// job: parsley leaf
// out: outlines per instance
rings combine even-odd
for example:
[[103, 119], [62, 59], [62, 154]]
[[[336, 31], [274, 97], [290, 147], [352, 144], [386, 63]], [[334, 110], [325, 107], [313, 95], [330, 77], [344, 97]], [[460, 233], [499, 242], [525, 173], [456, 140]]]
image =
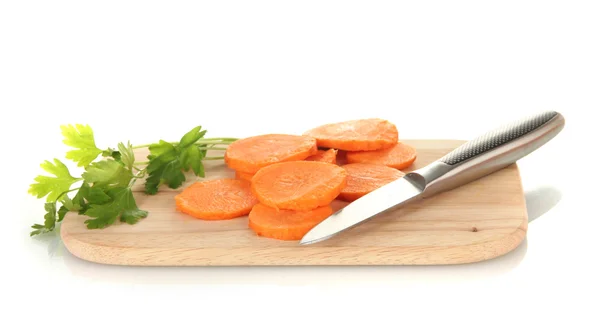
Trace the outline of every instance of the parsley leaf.
[[28, 192], [38, 198], [41, 198], [47, 195], [47, 202], [54, 201], [63, 193], [69, 190], [72, 184], [73, 184], [81, 179], [73, 177], [69, 172], [68, 168], [58, 159], [54, 159], [54, 164], [46, 160], [45, 162], [40, 165], [44, 170], [52, 174], [57, 177], [52, 177], [40, 175], [33, 179], [38, 183], [31, 184]]
[[181, 138], [179, 143], [175, 146], [162, 140], [157, 143], [149, 146], [150, 154], [147, 158], [150, 160], [147, 169], [149, 177], [146, 179], [145, 190], [147, 194], [156, 194], [160, 185], [167, 184], [169, 188], [178, 188], [187, 179], [182, 171], [187, 171], [192, 170], [196, 176], [204, 177], [204, 167], [202, 163], [207, 150], [202, 150], [200, 146], [195, 144], [200, 139], [205, 135], [206, 131], [201, 131], [202, 126], [197, 126], [188, 132]]
[[65, 206], [61, 206], [57, 212], [58, 213], [58, 217], [57, 222], [61, 222], [64, 218], [65, 216], [69, 211]]
[[145, 188], [147, 193], [152, 195], [158, 193], [158, 187], [163, 184], [166, 183], [169, 187], [174, 189], [179, 187], [185, 180], [185, 176], [181, 170], [182, 168], [181, 163], [178, 158], [167, 162], [156, 161], [157, 162], [156, 166], [151, 172], [148, 167], [149, 175], [146, 179]]
[[84, 221], [89, 229], [100, 229], [113, 224], [119, 216], [121, 221], [133, 224], [146, 217], [148, 213], [145, 211], [138, 209], [132, 192], [130, 188], [113, 188], [106, 191], [112, 200], [103, 204], [91, 204], [90, 209], [85, 214], [90, 217], [95, 218]]
[[184, 170], [187, 171], [191, 168], [194, 172], [195, 175], [199, 176], [204, 177], [204, 168], [201, 160], [205, 157], [206, 150], [200, 150], [199, 146], [194, 144], [201, 138], [205, 136], [206, 130], [200, 131], [202, 127], [201, 126], [197, 126], [187, 133], [181, 138], [180, 142], [177, 147], [179, 151], [179, 160], [181, 161], [181, 165]]
[[100, 204], [110, 201], [111, 197], [108, 195], [101, 189], [97, 187], [93, 187], [91, 188], [90, 188], [85, 197], [86, 199], [89, 203]]
[[77, 210], [79, 214], [84, 214], [89, 208], [89, 203], [102, 204], [107, 202], [111, 199], [100, 187], [91, 187], [88, 183], [84, 181], [72, 201], [74, 205], [73, 204], [73, 208]]
[[201, 131], [200, 131], [202, 127], [201, 126], [197, 126], [188, 132], [181, 138], [179, 143], [178, 146], [180, 149], [184, 149], [190, 146], [196, 142], [205, 135], [206, 131], [207, 130]]
[[[133, 224], [137, 223], [140, 219], [145, 218], [147, 217], [148, 213], [147, 211], [138, 208], [132, 195], [131, 196], [131, 202], [124, 205], [124, 209], [121, 215], [120, 220], [121, 222], [125, 222], [129, 224]], [[130, 192], [131, 194], [131, 189]]]
[[29, 234], [32, 236], [53, 231], [55, 227], [56, 217], [56, 202], [47, 202], [44, 207], [47, 213], [43, 216], [45, 220], [43, 225], [39, 224], [35, 224], [31, 226], [34, 230]]
[[66, 195], [65, 195], [62, 202], [62, 207], [64, 207], [68, 209], [69, 210], [79, 210], [80, 208], [81, 207], [77, 204], [74, 204], [72, 200]]
[[75, 126], [71, 125], [65, 125], [61, 126], [62, 134], [65, 138], [62, 143], [77, 149], [66, 152], [66, 158], [78, 163], [76, 165], [82, 167], [88, 165], [97, 158], [98, 155], [102, 153], [102, 151], [96, 147], [93, 131], [89, 125], [76, 124]]
[[76, 203], [74, 203], [72, 199], [65, 195], [65, 196], [62, 202], [62, 206], [59, 208], [58, 213], [58, 222], [61, 222], [68, 211], [80, 211], [82, 207], [81, 206], [80, 204]]
[[132, 170], [134, 162], [135, 159], [133, 150], [132, 145], [128, 142], [126, 147], [123, 143], [119, 143], [118, 146], [120, 157], [119, 156], [120, 161], [124, 164], [127, 169]]
[[124, 165], [112, 159], [108, 159], [92, 163], [86, 168], [86, 172], [83, 173], [83, 179], [87, 182], [99, 186], [111, 187], [112, 186], [118, 186], [122, 187], [127, 186], [133, 177], [131, 170], [126, 169]]
[[102, 156], [105, 157], [111, 157], [116, 160], [116, 161], [121, 162], [121, 156], [120, 152], [111, 148], [108, 148], [102, 152]]
[[171, 160], [177, 157], [177, 149], [174, 145], [163, 140], [161, 140], [156, 144], [151, 144], [149, 147], [150, 152], [149, 159], [161, 157], [165, 159], [162, 160]]
[[150, 154], [148, 157], [150, 160], [146, 169], [149, 175], [145, 184], [146, 193], [151, 194], [157, 194], [159, 185], [166, 183], [172, 188], [177, 188], [186, 179], [182, 171], [181, 172], [182, 166], [178, 158], [178, 149], [173, 144], [160, 140], [158, 144], [153, 144], [149, 146]]
[[86, 200], [87, 195], [89, 194], [90, 188], [89, 184], [88, 183], [84, 181], [74, 197], [73, 198], [73, 203], [78, 205], [79, 209], [80, 207], [79, 214], [83, 214], [89, 207], [89, 205]]
[[96, 219], [89, 219], [85, 221], [85, 223], [89, 229], [101, 229], [114, 223], [121, 210], [118, 206], [118, 203], [107, 203], [109, 204], [92, 205], [85, 214], [86, 215]]
[[191, 167], [196, 176], [204, 177], [204, 167], [202, 161], [204, 157], [206, 152], [201, 151], [199, 147], [195, 146], [191, 146], [181, 152], [180, 158], [182, 167], [185, 171], [189, 171]]

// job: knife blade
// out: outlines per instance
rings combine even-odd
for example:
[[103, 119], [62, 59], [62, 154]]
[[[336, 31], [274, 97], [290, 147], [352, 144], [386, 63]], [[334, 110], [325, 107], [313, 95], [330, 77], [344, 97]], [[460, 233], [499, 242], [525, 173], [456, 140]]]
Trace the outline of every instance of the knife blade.
[[441, 158], [422, 168], [409, 173], [397, 180], [389, 183], [352, 202], [315, 226], [299, 241], [301, 245], [313, 244], [330, 238], [356, 226], [380, 214], [411, 202], [416, 199], [426, 198], [442, 192], [447, 191], [471, 182], [497, 171], [513, 163], [537, 149], [552, 139], [563, 129], [565, 122], [564, 117], [556, 111], [543, 111], [508, 123], [498, 128], [492, 130], [462, 145]]

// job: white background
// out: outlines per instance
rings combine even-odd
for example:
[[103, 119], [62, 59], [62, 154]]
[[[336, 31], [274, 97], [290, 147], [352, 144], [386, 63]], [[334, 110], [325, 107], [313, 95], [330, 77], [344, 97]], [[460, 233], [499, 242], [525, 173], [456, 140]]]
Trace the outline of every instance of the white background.
[[[2, 245], [0, 281], [3, 288], [0, 307], [9, 308], [10, 301], [42, 308], [144, 307], [195, 308], [247, 307], [312, 308], [320, 305], [374, 307], [374, 300], [386, 300], [386, 307], [411, 308], [424, 306], [474, 308], [562, 305], [598, 307], [598, 197], [598, 113], [594, 111], [600, 100], [600, 3], [596, 1], [210, 1], [4, 1], [0, 2], [0, 87], [2, 150]], [[130, 268], [92, 264], [70, 256], [55, 237], [29, 238], [29, 225], [43, 221], [43, 203], [25, 193], [43, 160], [65, 156], [59, 124], [88, 123], [94, 128], [98, 145], [105, 147], [130, 139], [135, 144], [174, 139], [200, 123], [211, 137], [244, 136], [270, 132], [297, 133], [327, 122], [368, 117], [384, 117], [397, 124], [401, 139], [416, 138], [469, 139], [502, 123], [545, 108], [562, 112], [568, 123], [559, 137], [520, 162], [531, 220], [526, 243], [505, 256], [485, 262], [461, 266], [416, 267]]]

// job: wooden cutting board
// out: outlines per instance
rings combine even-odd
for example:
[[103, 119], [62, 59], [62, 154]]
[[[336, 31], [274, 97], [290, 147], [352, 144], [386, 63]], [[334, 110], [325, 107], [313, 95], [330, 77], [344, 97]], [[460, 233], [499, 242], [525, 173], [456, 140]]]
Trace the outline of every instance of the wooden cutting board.
[[[149, 216], [134, 226], [120, 223], [101, 230], [88, 230], [84, 224], [86, 217], [71, 213], [66, 216], [61, 227], [61, 236], [67, 249], [77, 257], [99, 263], [129, 265], [156, 265], [179, 266], [204, 265], [420, 265], [469, 263], [498, 257], [516, 248], [526, 235], [528, 221], [523, 190], [517, 165], [514, 164], [502, 170], [464, 186], [386, 213], [328, 240], [311, 245], [300, 246], [297, 241], [283, 241], [256, 236], [248, 227], [248, 216], [226, 221], [202, 221], [175, 211], [174, 197], [180, 190], [163, 189], [155, 196], [143, 195], [143, 180], [135, 188], [139, 208], [149, 211]], [[413, 166], [405, 171], [417, 169], [441, 157], [463, 143], [463, 141], [441, 140], [403, 140], [418, 149], [418, 157]], [[234, 173], [221, 161], [206, 161], [206, 179], [234, 177]], [[201, 180], [190, 176], [185, 186]], [[333, 207], [340, 208], [348, 204], [337, 200]], [[135, 154], [143, 161], [146, 153]]]

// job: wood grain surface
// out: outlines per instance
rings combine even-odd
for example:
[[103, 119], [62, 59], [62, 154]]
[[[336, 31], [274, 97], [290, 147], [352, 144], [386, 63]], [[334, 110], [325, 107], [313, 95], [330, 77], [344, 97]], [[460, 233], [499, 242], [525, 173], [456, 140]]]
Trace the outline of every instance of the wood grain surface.
[[[423, 265], [470, 263], [498, 257], [516, 248], [526, 235], [528, 221], [523, 191], [517, 164], [513, 165], [462, 187], [392, 210], [328, 240], [311, 245], [301, 246], [295, 241], [283, 241], [259, 237], [249, 229], [247, 216], [227, 221], [202, 221], [175, 211], [174, 196], [181, 190], [173, 190], [163, 187], [156, 196], [143, 195], [143, 181], [139, 181], [135, 188], [135, 196], [139, 207], [148, 211], [150, 216], [135, 225], [119, 223], [101, 230], [88, 230], [84, 224], [86, 217], [71, 213], [67, 214], [61, 226], [61, 236], [67, 249], [76, 257], [99, 263], [126, 265], [182, 266], [211, 265]], [[417, 169], [439, 158], [461, 144], [464, 141], [442, 140], [405, 140], [418, 149], [418, 159], [407, 171]], [[206, 179], [234, 177], [234, 172], [221, 161], [206, 161]], [[184, 186], [200, 180], [190, 175]], [[334, 208], [344, 207], [347, 203], [335, 201]], [[145, 152], [135, 154], [144, 161]]]

